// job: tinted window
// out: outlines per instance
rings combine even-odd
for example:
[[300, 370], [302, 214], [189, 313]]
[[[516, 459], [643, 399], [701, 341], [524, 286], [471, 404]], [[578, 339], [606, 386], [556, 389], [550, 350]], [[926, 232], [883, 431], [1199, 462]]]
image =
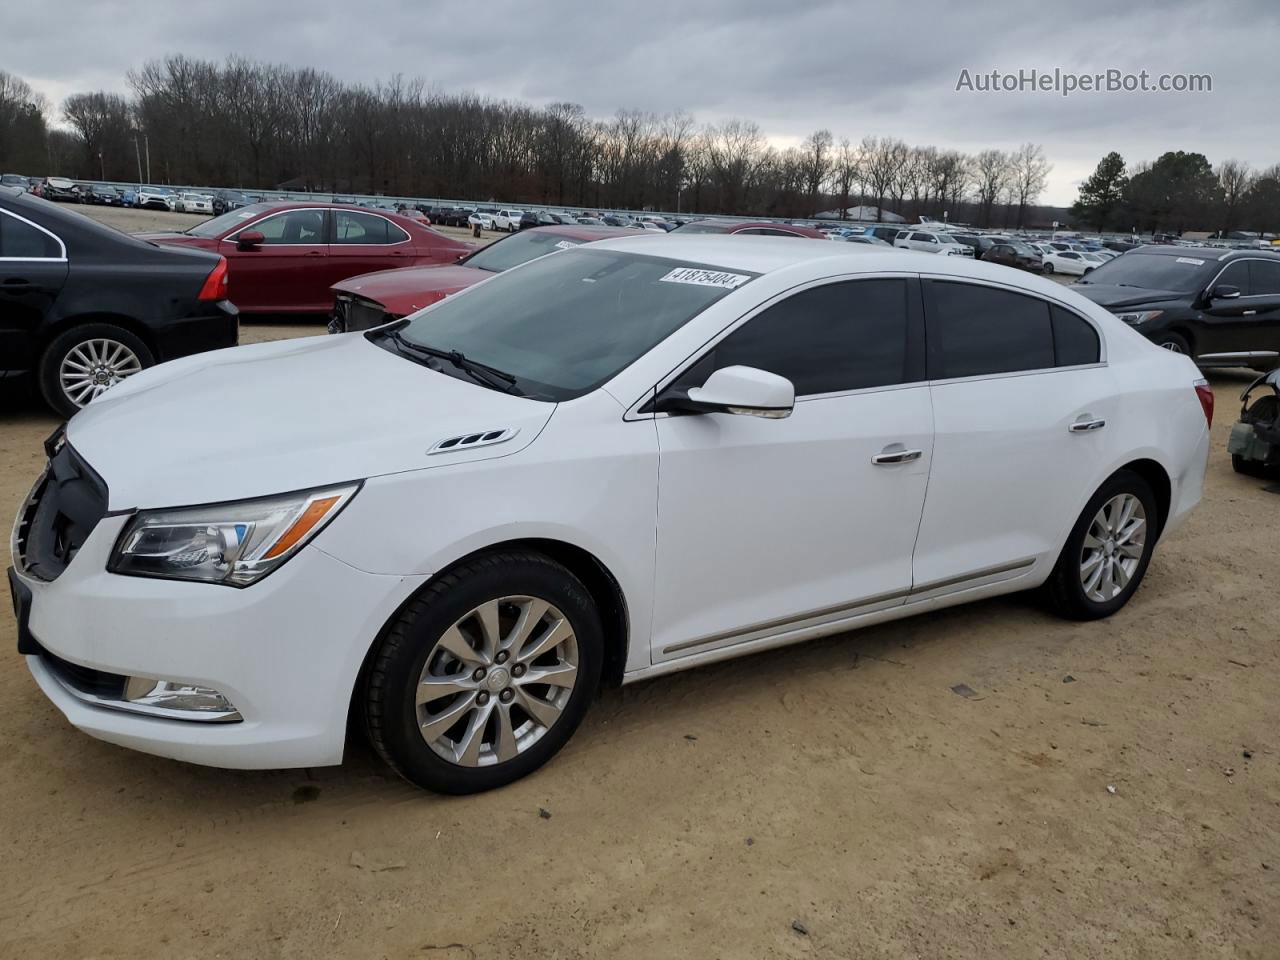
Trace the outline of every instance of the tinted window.
[[1243, 297], [1251, 294], [1249, 273], [1251, 263], [1241, 260], [1232, 263], [1226, 267], [1213, 285], [1228, 285], [1237, 287]]
[[1056, 306], [1050, 306], [1056, 366], [1067, 366], [1096, 363], [1100, 358], [1100, 346], [1097, 332], [1091, 324], [1077, 315]]
[[342, 211], [337, 211], [335, 215], [335, 244], [394, 244], [407, 239], [407, 235], [395, 225], [384, 218], [374, 215]]
[[1266, 295], [1273, 296], [1280, 295], [1280, 261], [1273, 261], [1251, 260], [1250, 265], [1250, 291], [1252, 295]]
[[538, 228], [516, 234], [493, 243], [472, 254], [464, 261], [466, 266], [493, 272], [500, 272], [546, 254], [579, 246], [583, 241], [566, 238], [557, 232], [548, 232]]
[[323, 212], [318, 210], [295, 210], [268, 218], [251, 225], [248, 229], [260, 232], [264, 238], [262, 243], [268, 245], [303, 244], [320, 244], [325, 242], [323, 232]]
[[0, 212], [0, 257], [30, 259], [57, 258], [61, 256], [61, 249], [55, 240], [47, 234], [25, 222]]
[[791, 380], [798, 396], [803, 396], [894, 384], [919, 379], [908, 372], [908, 337], [907, 282], [897, 279], [839, 282], [803, 291], [762, 312], [719, 343], [678, 380], [681, 387], [701, 386], [715, 369], [741, 364], [769, 371]]
[[931, 370], [931, 376], [941, 379], [1054, 367], [1054, 339], [1047, 304], [1038, 299], [993, 288], [954, 282], [935, 281], [930, 283], [933, 306], [930, 322], [930, 348], [937, 370]]

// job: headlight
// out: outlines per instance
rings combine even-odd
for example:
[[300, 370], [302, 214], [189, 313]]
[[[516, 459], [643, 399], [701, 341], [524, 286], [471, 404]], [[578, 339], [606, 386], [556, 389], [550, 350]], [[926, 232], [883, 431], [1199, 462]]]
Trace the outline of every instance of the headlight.
[[139, 512], [123, 531], [107, 568], [112, 572], [127, 575], [198, 581], [241, 587], [252, 584], [285, 562], [334, 518], [360, 487], [356, 483], [271, 497], [190, 508]]
[[1119, 319], [1131, 325], [1139, 325], [1145, 322], [1155, 319], [1161, 315], [1163, 311], [1157, 310], [1153, 311], [1124, 312], [1116, 314]]

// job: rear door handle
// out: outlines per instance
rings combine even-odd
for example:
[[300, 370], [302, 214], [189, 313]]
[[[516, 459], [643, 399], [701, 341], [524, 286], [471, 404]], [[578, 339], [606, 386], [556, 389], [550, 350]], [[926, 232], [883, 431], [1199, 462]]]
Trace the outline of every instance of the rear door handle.
[[905, 449], [904, 444], [897, 443], [886, 446], [879, 454], [872, 456], [871, 462], [875, 465], [892, 465], [913, 462], [921, 458], [923, 451], [918, 449]]
[[8, 278], [0, 282], [0, 288], [12, 291], [19, 291], [35, 289], [37, 286], [36, 284], [21, 278]]
[[1069, 431], [1075, 433], [1083, 433], [1096, 431], [1106, 427], [1106, 420], [1101, 418], [1091, 418], [1087, 415], [1069, 425]]
[[1245, 310], [1242, 315], [1245, 316], [1251, 316], [1256, 315], [1257, 311], [1256, 309], [1252, 309], [1248, 310]]

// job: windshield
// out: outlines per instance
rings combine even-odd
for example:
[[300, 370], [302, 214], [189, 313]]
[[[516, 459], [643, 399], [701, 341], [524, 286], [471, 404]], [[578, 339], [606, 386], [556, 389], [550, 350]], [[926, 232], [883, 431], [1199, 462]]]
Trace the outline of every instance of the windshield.
[[242, 207], [204, 221], [192, 227], [186, 231], [187, 235], [205, 238], [216, 238], [237, 226], [262, 214], [266, 209], [266, 205], [259, 204]]
[[494, 278], [413, 315], [399, 331], [408, 342], [445, 351], [459, 351], [471, 360], [499, 369], [516, 378], [512, 392], [537, 399], [556, 401], [574, 399], [601, 385], [712, 304], [752, 279], [755, 274], [609, 250], [580, 249], [549, 257]]
[[543, 232], [535, 229], [513, 235], [498, 241], [474, 253], [463, 261], [466, 266], [497, 273], [546, 254], [579, 246], [583, 241], [566, 238], [556, 233]]
[[1135, 251], [1107, 261], [1092, 271], [1088, 279], [1081, 282], [1093, 285], [1103, 284], [1187, 293], [1200, 289], [1207, 277], [1211, 261], [1195, 256], [1173, 256], [1158, 254], [1145, 254]]

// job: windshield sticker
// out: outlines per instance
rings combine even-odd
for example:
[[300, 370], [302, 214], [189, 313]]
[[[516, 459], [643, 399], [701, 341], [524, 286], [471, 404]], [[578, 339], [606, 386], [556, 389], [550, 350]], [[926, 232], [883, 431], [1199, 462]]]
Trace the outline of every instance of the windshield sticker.
[[1176, 260], [1177, 263], [1189, 264], [1199, 266], [1203, 265], [1206, 262], [1202, 259], [1199, 259], [1187, 257], [1177, 257]]
[[660, 282], [676, 283], [709, 286], [733, 289], [748, 281], [751, 276], [709, 270], [690, 268], [675, 268], [663, 277], [658, 278]]
[[561, 240], [554, 245], [558, 249], [571, 249], [581, 244], [575, 242], [566, 240]]

